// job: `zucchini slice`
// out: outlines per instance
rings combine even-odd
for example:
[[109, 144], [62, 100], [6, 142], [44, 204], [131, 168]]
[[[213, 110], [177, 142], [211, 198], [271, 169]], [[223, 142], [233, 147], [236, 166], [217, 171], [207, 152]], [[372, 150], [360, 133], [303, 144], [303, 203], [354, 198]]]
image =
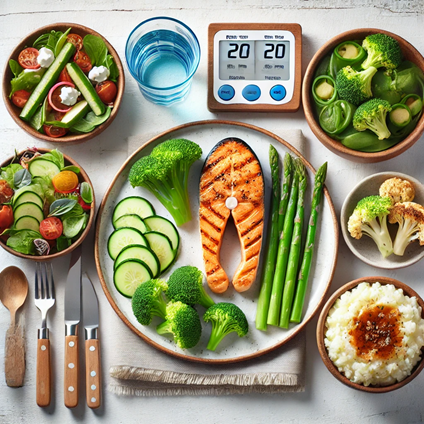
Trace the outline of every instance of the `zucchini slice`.
[[35, 159], [29, 162], [28, 170], [34, 178], [38, 176], [42, 177], [46, 176], [50, 178], [50, 179], [60, 172], [59, 168], [54, 162], [44, 159]]
[[122, 250], [117, 257], [114, 264], [114, 270], [118, 267], [121, 262], [128, 259], [138, 259], [143, 261], [150, 269], [152, 273], [152, 277], [155, 278], [159, 276], [160, 272], [160, 263], [158, 258], [156, 255], [149, 247], [140, 245], [129, 245]]
[[114, 231], [110, 236], [108, 240], [108, 252], [110, 257], [115, 260], [121, 251], [123, 249], [127, 246], [136, 244], [144, 246], [148, 245], [146, 238], [137, 230], [133, 228], [123, 227]]
[[153, 278], [150, 269], [143, 261], [136, 259], [129, 259], [120, 263], [120, 265], [114, 270], [114, 284], [117, 290], [124, 296], [131, 298], [139, 285]]
[[176, 251], [173, 250], [171, 242], [167, 236], [161, 233], [153, 231], [151, 231], [144, 234], [149, 244], [150, 248], [154, 251], [158, 258], [160, 263], [161, 268], [160, 273], [162, 273], [168, 269], [168, 268], [173, 262], [176, 256]]
[[37, 204], [30, 202], [25, 202], [27, 203], [22, 203], [15, 208], [14, 211], [14, 217], [15, 223], [20, 218], [24, 216], [30, 216], [36, 219], [39, 223], [44, 219], [44, 215], [43, 211]]
[[145, 222], [150, 229], [157, 232], [161, 233], [167, 236], [171, 242], [173, 251], [177, 251], [180, 243], [180, 237], [178, 232], [175, 226], [172, 222], [165, 218], [160, 216], [152, 216], [145, 219]]
[[146, 218], [155, 214], [154, 209], [150, 202], [145, 199], [141, 197], [136, 196], [132, 196], [124, 199], [119, 202], [116, 206], [113, 213], [112, 222], [115, 223], [121, 216], [130, 214], [134, 214], [138, 215], [142, 219]]
[[140, 216], [133, 214], [129, 214], [119, 217], [113, 224], [115, 229], [123, 227], [129, 227], [134, 228], [138, 230], [142, 233], [144, 233], [148, 231], [148, 229], [144, 221]]

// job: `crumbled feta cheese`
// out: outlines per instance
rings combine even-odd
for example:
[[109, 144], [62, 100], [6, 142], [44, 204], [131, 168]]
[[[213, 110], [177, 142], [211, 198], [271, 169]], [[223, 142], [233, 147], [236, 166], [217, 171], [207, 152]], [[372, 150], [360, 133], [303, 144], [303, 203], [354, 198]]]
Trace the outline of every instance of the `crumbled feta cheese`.
[[68, 106], [73, 106], [76, 102], [78, 97], [81, 93], [79, 91], [72, 87], [68, 86], [64, 86], [61, 90], [61, 94], [59, 96], [61, 100], [61, 103]]
[[88, 75], [89, 79], [95, 82], [99, 83], [105, 81], [109, 77], [110, 73], [108, 69], [104, 66], [94, 66], [90, 71]]
[[48, 68], [53, 62], [55, 58], [53, 53], [50, 49], [43, 47], [39, 50], [39, 54], [37, 57], [37, 61], [39, 65], [43, 68]]

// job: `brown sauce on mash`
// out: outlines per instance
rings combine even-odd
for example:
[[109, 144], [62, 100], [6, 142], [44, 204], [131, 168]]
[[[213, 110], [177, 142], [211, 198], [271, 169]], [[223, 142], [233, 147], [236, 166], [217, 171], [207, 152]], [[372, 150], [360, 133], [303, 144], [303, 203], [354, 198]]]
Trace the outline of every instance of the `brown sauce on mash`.
[[385, 305], [371, 304], [361, 310], [360, 315], [354, 318], [349, 334], [351, 337], [351, 344], [356, 348], [358, 356], [366, 360], [377, 359], [389, 359], [395, 355], [396, 347], [400, 347], [402, 344], [403, 335], [400, 329], [400, 313], [397, 307]]

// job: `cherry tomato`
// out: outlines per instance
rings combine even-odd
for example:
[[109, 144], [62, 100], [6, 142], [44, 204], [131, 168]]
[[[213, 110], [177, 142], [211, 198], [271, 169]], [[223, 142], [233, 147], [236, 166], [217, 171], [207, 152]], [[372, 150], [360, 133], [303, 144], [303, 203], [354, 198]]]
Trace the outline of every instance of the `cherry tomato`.
[[14, 190], [11, 187], [6, 180], [0, 180], [0, 203], [6, 203], [10, 201], [14, 194]]
[[83, 209], [86, 210], [90, 210], [91, 208], [91, 204], [87, 204], [80, 196], [78, 199], [78, 202]]
[[43, 125], [44, 132], [50, 137], [57, 138], [62, 136], [66, 134], [67, 133], [67, 129], [51, 125]]
[[63, 193], [70, 193], [74, 191], [77, 187], [79, 183], [77, 175], [72, 171], [65, 170], [58, 173], [52, 178], [52, 182], [56, 192]]
[[9, 205], [2, 205], [0, 209], [0, 226], [1, 232], [5, 231], [3, 230], [7, 228], [8, 228], [12, 225], [14, 220], [12, 207]]
[[107, 80], [96, 85], [96, 91], [103, 103], [107, 104], [111, 104], [115, 100], [117, 93], [117, 87], [115, 83], [111, 81]]
[[81, 50], [83, 46], [83, 41], [82, 37], [77, 34], [71, 33], [67, 35], [67, 42], [69, 42], [75, 45], [77, 51]]
[[74, 61], [81, 69], [84, 73], [87, 73], [91, 70], [92, 66], [91, 61], [88, 55], [84, 52], [80, 50], [75, 54], [74, 59]]
[[18, 61], [20, 65], [24, 68], [29, 69], [36, 69], [40, 67], [40, 66], [37, 61], [37, 58], [39, 54], [38, 50], [32, 47], [29, 47], [20, 52], [20, 53], [18, 57]]
[[73, 82], [66, 68], [66, 66], [61, 72], [59, 75], [58, 82], [66, 82], [73, 83]]
[[20, 108], [23, 108], [27, 102], [30, 96], [30, 94], [28, 91], [24, 90], [18, 90], [12, 94], [12, 100], [13, 104]]
[[55, 217], [50, 217], [41, 221], [39, 230], [43, 238], [47, 240], [54, 240], [58, 238], [62, 234], [63, 230], [63, 226], [62, 222], [59, 218]]

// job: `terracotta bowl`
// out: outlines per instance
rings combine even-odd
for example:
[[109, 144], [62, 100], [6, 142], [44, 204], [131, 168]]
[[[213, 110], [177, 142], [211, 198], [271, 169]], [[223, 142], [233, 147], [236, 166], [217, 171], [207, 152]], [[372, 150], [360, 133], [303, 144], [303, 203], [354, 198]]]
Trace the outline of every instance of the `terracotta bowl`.
[[[415, 195], [414, 202], [424, 205], [424, 186], [421, 182], [414, 178], [405, 174], [397, 172], [382, 172], [370, 176], [364, 179], [355, 186], [347, 196], [343, 204], [340, 217], [340, 222], [344, 239], [351, 252], [364, 262], [375, 267], [385, 269], [396, 269], [409, 266], [424, 258], [424, 246], [420, 246], [418, 241], [409, 244], [403, 256], [398, 256], [393, 254], [384, 259], [373, 240], [369, 237], [364, 235], [358, 240], [350, 236], [348, 229], [348, 220], [359, 201], [365, 197], [379, 194], [379, 188], [381, 184], [389, 178], [396, 177], [412, 182], [415, 189]], [[396, 234], [399, 224], [387, 224], [393, 241]]]
[[367, 386], [353, 382], [344, 376], [333, 363], [329, 357], [324, 341], [325, 336], [327, 315], [335, 302], [343, 293], [354, 288], [358, 285], [363, 282], [373, 283], [378, 282], [383, 285], [387, 284], [391, 284], [403, 290], [404, 294], [410, 297], [416, 296], [419, 305], [422, 309], [422, 316], [424, 319], [424, 302], [420, 296], [412, 289], [407, 285], [397, 280], [388, 277], [378, 276], [372, 276], [370, 277], [364, 277], [350, 282], [344, 285], [335, 292], [326, 303], [321, 312], [318, 321], [316, 334], [319, 352], [324, 363], [333, 376], [345, 385], [358, 390], [371, 393], [383, 393], [392, 391], [400, 388], [404, 386], [414, 379], [421, 372], [424, 367], [424, 362], [422, 358], [424, 354], [424, 347], [421, 351], [421, 359], [414, 368], [409, 376], [400, 382], [386, 386]]
[[[32, 255], [27, 255], [16, 251], [7, 246], [5, 242], [0, 238], [0, 244], [5, 250], [14, 255], [21, 258], [34, 260], [35, 261], [49, 261], [56, 258], [64, 256], [71, 252], [84, 241], [87, 236], [95, 218], [95, 195], [93, 186], [88, 176], [82, 167], [74, 160], [64, 154], [65, 166], [73, 165], [80, 169], [78, 176], [80, 182], [86, 182], [91, 185], [93, 196], [93, 200], [89, 214], [89, 219], [86, 228], [78, 239], [66, 249], [56, 253], [44, 256]], [[14, 157], [10, 157], [1, 164], [0, 166], [3, 167], [11, 163]], [[37, 151], [43, 154], [49, 152], [49, 149], [40, 149]], [[23, 151], [17, 154], [17, 159], [25, 152]]]
[[311, 90], [316, 68], [323, 59], [332, 52], [335, 47], [344, 41], [353, 40], [362, 40], [368, 35], [378, 33], [384, 33], [396, 39], [399, 43], [403, 52], [404, 60], [409, 60], [424, 70], [424, 58], [412, 45], [402, 38], [395, 34], [384, 30], [371, 28], [362, 28], [345, 32], [333, 38], [323, 45], [313, 57], [308, 66], [304, 77], [302, 89], [302, 101], [306, 119], [312, 131], [321, 143], [334, 153], [351, 161], [366, 163], [372, 163], [387, 160], [395, 157], [402, 153], [412, 146], [420, 137], [424, 131], [424, 113], [420, 118], [415, 129], [402, 141], [391, 148], [384, 151], [372, 153], [367, 153], [353, 150], [344, 146], [338, 141], [333, 139], [323, 131], [314, 112], [313, 106], [314, 102]]
[[[71, 142], [76, 143], [88, 140], [98, 135], [102, 132], [111, 124], [118, 112], [121, 103], [125, 85], [125, 76], [121, 61], [117, 53], [110, 43], [105, 38], [95, 31], [87, 27], [72, 23], [58, 23], [45, 26], [36, 30], [23, 39], [12, 52], [9, 57], [4, 68], [2, 85], [3, 99], [7, 109], [11, 116], [18, 125], [33, 137], [47, 141], [58, 143], [64, 143]], [[9, 98], [10, 88], [10, 82], [13, 76], [8, 63], [10, 59], [17, 59], [21, 50], [28, 46], [32, 46], [33, 43], [39, 36], [52, 30], [66, 31], [70, 27], [72, 28], [71, 32], [79, 35], [83, 37], [88, 34], [96, 35], [102, 38], [106, 45], [110, 54], [112, 55], [119, 70], [119, 76], [117, 80], [117, 96], [114, 103], [110, 117], [102, 124], [95, 128], [92, 132], [83, 134], [75, 134], [69, 133], [62, 137], [54, 138], [40, 133], [34, 129], [27, 123], [19, 118], [22, 109], [14, 105]]]

